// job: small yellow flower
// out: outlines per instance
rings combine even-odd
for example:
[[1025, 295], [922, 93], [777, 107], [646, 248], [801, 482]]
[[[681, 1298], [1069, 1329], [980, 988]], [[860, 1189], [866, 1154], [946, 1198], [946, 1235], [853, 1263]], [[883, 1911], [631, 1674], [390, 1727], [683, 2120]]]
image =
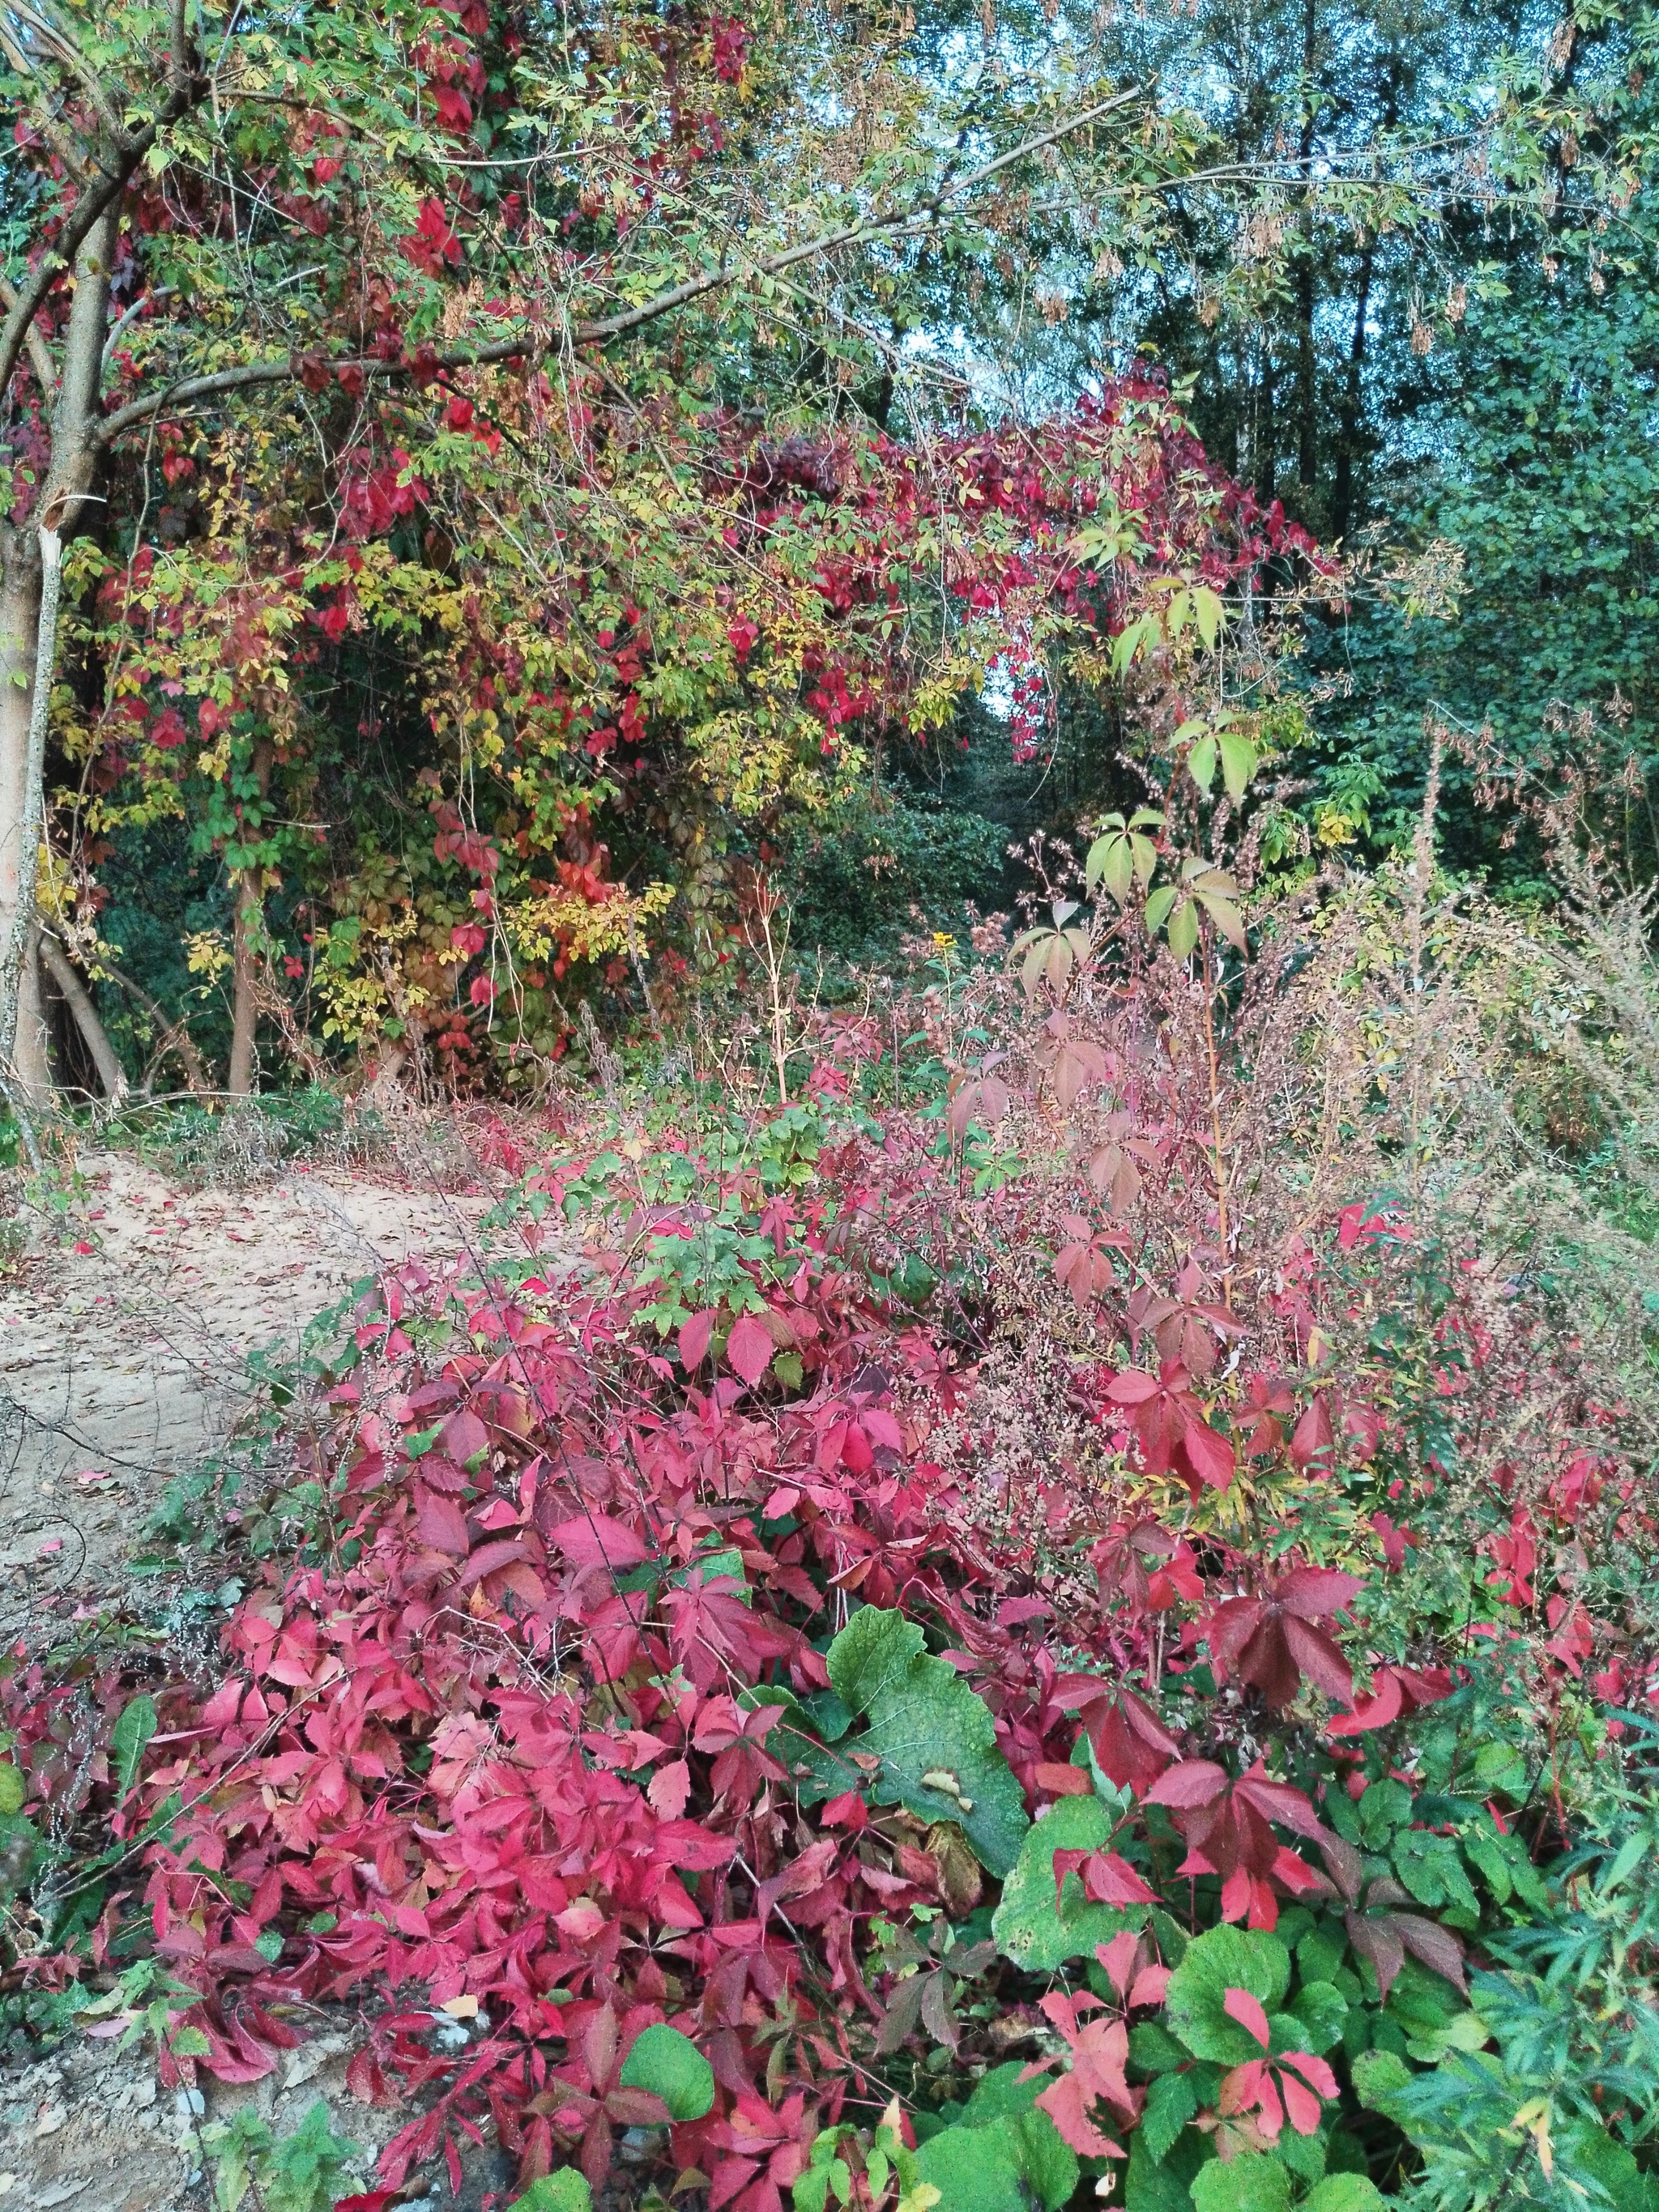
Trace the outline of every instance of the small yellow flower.
[[957, 942], [954, 936], [947, 933], [935, 932], [933, 935], [933, 942], [935, 947], [942, 951], [954, 949]]

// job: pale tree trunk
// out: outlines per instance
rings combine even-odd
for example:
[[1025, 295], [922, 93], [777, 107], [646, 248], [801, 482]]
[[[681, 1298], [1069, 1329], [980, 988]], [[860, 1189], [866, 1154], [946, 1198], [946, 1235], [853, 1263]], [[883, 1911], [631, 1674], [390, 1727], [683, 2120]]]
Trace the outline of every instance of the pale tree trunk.
[[99, 405], [113, 260], [118, 242], [118, 206], [108, 209], [91, 228], [76, 256], [75, 282], [52, 416], [51, 462], [36, 511], [23, 526], [4, 525], [0, 538], [4, 575], [0, 578], [0, 1070], [24, 1099], [48, 1100], [52, 1082], [46, 1047], [36, 920], [39, 854], [44, 827], [44, 769], [63, 545], [88, 520], [98, 457], [92, 437]]
[[125, 1071], [104, 1029], [83, 982], [57, 938], [45, 930], [39, 934], [40, 961], [64, 1000], [87, 1046], [106, 1097], [113, 1103], [119, 1103], [126, 1096], [128, 1086]]
[[[36, 655], [38, 645], [41, 580], [39, 533], [32, 525], [0, 524], [0, 948], [9, 947], [19, 915]], [[52, 1087], [39, 977], [26, 918], [14, 990], [14, 1038], [9, 1055], [9, 1079], [23, 1106], [41, 1107], [49, 1102]]]
[[[254, 1088], [257, 1068], [256, 1041], [258, 1018], [258, 982], [263, 949], [263, 869], [249, 865], [237, 875], [233, 946], [233, 1030], [226, 1090], [234, 1097], [249, 1096]], [[269, 740], [257, 740], [252, 763], [260, 799], [268, 797], [273, 763], [273, 750]]]

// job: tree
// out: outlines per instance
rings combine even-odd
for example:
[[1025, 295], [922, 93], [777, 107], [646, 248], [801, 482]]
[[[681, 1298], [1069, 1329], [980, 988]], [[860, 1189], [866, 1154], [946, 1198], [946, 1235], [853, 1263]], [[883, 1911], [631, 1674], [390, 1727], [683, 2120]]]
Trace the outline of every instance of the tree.
[[[421, 939], [421, 1005], [437, 1006], [480, 931], [516, 971], [580, 957], [635, 966], [653, 876], [620, 899], [599, 813], [635, 809], [689, 866], [726, 833], [708, 809], [816, 793], [807, 709], [850, 611], [818, 586], [824, 532], [860, 526], [846, 496], [792, 498], [765, 525], [766, 618], [755, 622], [751, 476], [794, 449], [857, 455], [894, 492], [909, 475], [950, 485], [984, 422], [951, 358], [1000, 343], [1040, 368], [1023, 299], [1056, 331], [1077, 312], [1079, 270], [1164, 266], [1201, 204], [1244, 216], [1240, 286], [1285, 261], [1274, 210], [1289, 190], [1306, 221], [1413, 211], [1414, 179], [1261, 149], [1127, 85], [1085, 26], [1011, 21], [968, 55], [956, 10], [896, 24], [607, 11], [510, 13], [474, 0], [268, 18], [122, 4], [99, 15], [31, 0], [5, 19], [15, 226], [1, 356], [13, 459], [3, 800], [15, 873], [0, 872], [0, 1034], [26, 1091], [46, 1085], [34, 945], [47, 745], [76, 778], [52, 867], [74, 912], [69, 949], [91, 950], [89, 843], [161, 806], [181, 811], [232, 887], [230, 1089], [252, 1085], [260, 1010], [285, 1019], [267, 901], [307, 882], [313, 979], [337, 1036], [386, 1034], [374, 977]], [[917, 707], [921, 724], [979, 676], [956, 611], [929, 611], [925, 571], [942, 550], [915, 494], [882, 683], [836, 730]], [[406, 825], [413, 788], [441, 810], [430, 856], [450, 872], [419, 909], [410, 836], [349, 869], [331, 834], [363, 799], [360, 734], [385, 727], [390, 682], [401, 787], [383, 801]], [[1044, 628], [1008, 589], [1009, 554], [980, 532], [989, 597], [1030, 638]], [[505, 842], [469, 813], [476, 775], [506, 764]], [[779, 638], [767, 703], [732, 635], [749, 623]], [[633, 743], [652, 720], [684, 735], [690, 782]], [[516, 864], [540, 918], [503, 928], [496, 894]], [[60, 666], [58, 611], [66, 544], [78, 659]], [[486, 1020], [501, 981], [492, 956], [466, 985]], [[735, 721], [716, 696], [741, 660], [745, 701]], [[1051, 379], [1042, 405], [1066, 443], [1065, 395]], [[84, 994], [74, 1005], [101, 1066], [111, 1066]], [[352, 687], [366, 694], [356, 736], [339, 712]]]
[[[20, 144], [7, 160], [23, 218], [14, 236], [0, 355], [16, 478], [6, 539], [5, 717], [0, 737], [6, 866], [0, 876], [0, 1043], [30, 1093], [48, 1083], [39, 1014], [35, 890], [64, 548], [94, 520], [111, 461], [138, 440], [165, 453], [181, 425], [217, 422], [256, 439], [261, 408], [341, 393], [372, 419], [380, 393], [433, 388], [458, 370], [636, 346], [654, 325], [742, 289], [749, 328], [800, 315], [803, 276], [819, 283], [833, 331], [836, 268], [919, 236], [973, 233], [994, 195], [1054, 147], [1134, 108], [1138, 95], [1063, 78], [1008, 88], [998, 131], [988, 131], [927, 86], [903, 87], [899, 144], [853, 161], [835, 193], [802, 188], [826, 135], [801, 93], [859, 88], [871, 55], [786, 47], [763, 82], [753, 82], [746, 28], [721, 16], [666, 29], [654, 13], [495, 21], [482, 4], [337, 11], [298, 21], [198, 11], [181, 2], [169, 18], [141, 5], [91, 14], [29, 5], [7, 15], [5, 88]], [[251, 1080], [251, 948], [258, 942], [258, 840], [239, 836], [226, 854], [239, 884], [233, 1090]], [[255, 743], [243, 819], [252, 828], [270, 767]], [[745, 102], [773, 102], [760, 159], [746, 143]]]

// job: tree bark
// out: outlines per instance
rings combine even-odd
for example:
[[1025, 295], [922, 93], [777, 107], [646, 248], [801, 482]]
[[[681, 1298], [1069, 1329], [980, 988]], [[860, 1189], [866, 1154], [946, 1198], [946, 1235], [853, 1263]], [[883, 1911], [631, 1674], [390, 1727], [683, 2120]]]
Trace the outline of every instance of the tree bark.
[[60, 943], [50, 932], [42, 931], [39, 938], [40, 959], [70, 1008], [91, 1057], [106, 1096], [112, 1103], [119, 1103], [127, 1096], [128, 1085], [125, 1073], [82, 981]]
[[[256, 865], [245, 865], [238, 872], [233, 945], [233, 1031], [227, 1083], [228, 1092], [234, 1097], [246, 1097], [253, 1091], [257, 1070], [258, 986], [263, 935], [263, 870]], [[256, 741], [252, 764], [260, 800], [268, 797], [273, 763], [273, 749], [268, 738]]]
[[0, 605], [0, 1069], [25, 1092], [49, 1096], [52, 1079], [46, 1053], [35, 922], [39, 853], [45, 826], [44, 771], [64, 543], [86, 523], [100, 453], [94, 439], [113, 263], [118, 244], [119, 206], [111, 206], [90, 226], [78, 249], [52, 423], [51, 460], [35, 513], [21, 526], [5, 525]]
[[[0, 948], [9, 945], [20, 909], [25, 818], [27, 808], [29, 741], [39, 634], [41, 582], [39, 535], [32, 525], [0, 524]], [[50, 1099], [52, 1085], [37, 968], [26, 921], [12, 992], [13, 1042], [0, 1073], [18, 1088], [24, 1103], [42, 1106]]]
[[[1304, 185], [1295, 278], [1297, 359], [1297, 459], [1298, 499], [1303, 521], [1312, 524], [1317, 469], [1317, 372], [1314, 334], [1316, 293], [1316, 239], [1312, 212], [1307, 197], [1310, 186]], [[1313, 81], [1317, 58], [1317, 0], [1305, 0], [1304, 27], [1304, 103], [1300, 145], [1301, 168], [1304, 179], [1309, 176], [1317, 128], [1318, 97]]]
[[1356, 294], [1354, 323], [1340, 411], [1331, 514], [1332, 532], [1337, 544], [1346, 542], [1352, 526], [1355, 466], [1359, 447], [1369, 304], [1376, 246], [1375, 234], [1369, 234], [1362, 254]]

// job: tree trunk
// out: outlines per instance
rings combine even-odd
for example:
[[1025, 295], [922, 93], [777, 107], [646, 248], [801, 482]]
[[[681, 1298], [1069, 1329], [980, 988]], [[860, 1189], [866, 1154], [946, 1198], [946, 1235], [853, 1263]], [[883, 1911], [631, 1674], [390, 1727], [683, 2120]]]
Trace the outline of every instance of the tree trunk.
[[[1309, 185], [1304, 185], [1295, 278], [1297, 360], [1297, 469], [1300, 520], [1312, 526], [1317, 470], [1317, 374], [1314, 331], [1316, 294], [1316, 235], [1311, 207], [1308, 204]], [[1305, 0], [1304, 30], [1304, 105], [1300, 146], [1301, 167], [1304, 179], [1309, 176], [1316, 132], [1319, 99], [1313, 82], [1317, 58], [1317, 0]]]
[[[263, 870], [249, 864], [238, 872], [233, 946], [233, 1031], [226, 1090], [235, 1097], [252, 1094], [257, 1070], [258, 982], [263, 945]], [[260, 800], [268, 797], [273, 763], [272, 746], [268, 739], [256, 741], [252, 764]]]
[[39, 939], [41, 960], [70, 1008], [88, 1051], [107, 1099], [118, 1104], [126, 1097], [128, 1086], [125, 1071], [82, 981], [58, 939], [48, 932], [41, 932]]
[[[23, 878], [23, 848], [27, 807], [29, 741], [40, 605], [41, 576], [39, 534], [32, 525], [0, 524], [0, 958], [17, 928]], [[49, 1102], [52, 1087], [38, 969], [27, 916], [18, 951], [9, 1069], [0, 1068], [21, 1094], [21, 1103], [39, 1107]]]
[[1375, 234], [1369, 234], [1362, 253], [1355, 305], [1354, 322], [1340, 414], [1330, 526], [1337, 544], [1346, 541], [1352, 527], [1355, 465], [1360, 445], [1367, 332], [1366, 328], [1375, 252]]
[[46, 724], [56, 647], [58, 598], [63, 544], [86, 523], [99, 457], [90, 437], [99, 409], [112, 266], [120, 234], [118, 205], [107, 210], [90, 228], [78, 252], [52, 422], [51, 459], [36, 509], [22, 525], [3, 525], [0, 599], [0, 1071], [23, 1092], [45, 1099], [52, 1090], [41, 1003], [35, 910], [40, 846], [45, 829], [44, 784]]

